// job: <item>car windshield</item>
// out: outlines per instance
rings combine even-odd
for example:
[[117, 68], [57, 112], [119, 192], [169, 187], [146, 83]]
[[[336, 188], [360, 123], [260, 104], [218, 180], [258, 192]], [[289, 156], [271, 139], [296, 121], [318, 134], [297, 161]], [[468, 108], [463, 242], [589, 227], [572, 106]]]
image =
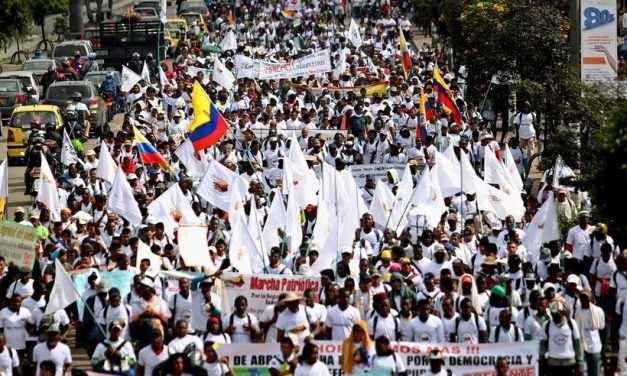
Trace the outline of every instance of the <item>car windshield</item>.
[[39, 119], [42, 124], [51, 123], [57, 126], [57, 118], [54, 112], [50, 111], [30, 111], [26, 112], [20, 112], [14, 113], [11, 119], [10, 126], [23, 128], [25, 125], [30, 129], [30, 124], [33, 119]]
[[[106, 77], [106, 73], [97, 73], [93, 74], [88, 74], [84, 79], [89, 80], [99, 86], [101, 83], [105, 81]], [[113, 81], [117, 83], [118, 83], [118, 79], [117, 76], [113, 75]]]
[[53, 53], [53, 57], [69, 57], [74, 56], [74, 52], [78, 50], [83, 57], [87, 55], [87, 48], [83, 45], [59, 45], [61, 46], [56, 46]]
[[23, 85], [27, 87], [31, 87], [32, 85], [31, 78], [29, 77], [21, 76], [17, 76], [5, 75], [1, 77], [3, 78], [7, 78], [18, 79]]
[[53, 66], [51, 61], [41, 60], [38, 61], [29, 61], [24, 63], [21, 68], [22, 71], [36, 71], [47, 70], [49, 66]]
[[0, 93], [7, 92], [17, 92], [18, 90], [18, 86], [16, 82], [14, 81], [8, 81], [0, 80]]
[[55, 100], [64, 99], [69, 100], [69, 98], [73, 93], [78, 92], [82, 95], [83, 98], [91, 98], [91, 92], [88, 86], [84, 85], [78, 86], [79, 85], [64, 86], [52, 86], [48, 89], [47, 98]]
[[141, 7], [143, 8], [136, 8], [135, 11], [141, 15], [144, 16], [156, 16], [158, 15], [156, 10], [153, 8], [145, 7]]
[[189, 15], [184, 15], [180, 17], [184, 19], [185, 19], [188, 24], [192, 24], [194, 21], [198, 21], [199, 19], [199, 17], [195, 14], [187, 14]]

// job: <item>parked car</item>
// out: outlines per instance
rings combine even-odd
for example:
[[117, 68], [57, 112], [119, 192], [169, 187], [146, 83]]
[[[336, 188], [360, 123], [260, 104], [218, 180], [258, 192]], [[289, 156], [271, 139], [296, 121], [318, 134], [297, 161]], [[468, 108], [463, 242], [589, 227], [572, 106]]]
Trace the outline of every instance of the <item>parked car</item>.
[[51, 59], [33, 59], [25, 62], [21, 65], [20, 71], [28, 71], [33, 73], [36, 78], [39, 83], [46, 72], [47, 73], [48, 68], [51, 67], [55, 69], [57, 68], [57, 64], [55, 60]]
[[[184, 1], [181, 5], [179, 12], [179, 17], [182, 18], [181, 15], [184, 13], [199, 13], [202, 17], [205, 22], [209, 19], [209, 11], [207, 7], [204, 2], [200, 1]], [[188, 26], [190, 23], [188, 20]]]
[[7, 157], [11, 160], [18, 160], [24, 157], [22, 154], [26, 149], [26, 140], [23, 139], [25, 133], [31, 129], [31, 121], [38, 118], [43, 126], [48, 123], [54, 124], [56, 129], [60, 129], [63, 124], [62, 114], [58, 106], [50, 105], [27, 105], [15, 109], [10, 119], [7, 137]]
[[12, 78], [2, 78], [0, 81], [0, 111], [3, 119], [9, 119], [11, 116], [14, 109], [22, 106], [23, 105], [32, 104], [32, 98], [27, 87], [20, 79]]
[[100, 97], [98, 87], [91, 81], [62, 81], [53, 83], [49, 88], [46, 95], [45, 104], [56, 105], [64, 112], [67, 106], [71, 101], [70, 97], [76, 92], [82, 94], [82, 101], [88, 108], [90, 113], [88, 118], [90, 125], [90, 133], [99, 136], [107, 122], [107, 107], [105, 101]]
[[88, 40], [73, 40], [69, 41], [65, 41], [58, 44], [54, 47], [51, 57], [59, 63], [66, 59], [72, 59], [75, 55], [75, 51], [79, 52], [82, 58], [86, 59], [89, 53], [93, 52], [93, 48], [91, 42]]
[[0, 73], [0, 79], [6, 78], [10, 78], [19, 79], [27, 88], [31, 93], [32, 99], [34, 100], [33, 104], [38, 103], [40, 99], [44, 96], [43, 90], [39, 82], [35, 76], [33, 72], [27, 71], [10, 71], [6, 72]]

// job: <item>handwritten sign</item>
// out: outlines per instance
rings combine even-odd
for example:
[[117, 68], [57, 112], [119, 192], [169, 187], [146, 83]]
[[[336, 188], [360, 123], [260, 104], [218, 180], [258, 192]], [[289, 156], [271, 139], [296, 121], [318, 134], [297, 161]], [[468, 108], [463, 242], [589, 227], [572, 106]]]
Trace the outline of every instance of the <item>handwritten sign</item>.
[[37, 233], [35, 228], [3, 220], [0, 224], [0, 255], [4, 257], [7, 263], [12, 263], [18, 267], [25, 266], [32, 268], [35, 260], [35, 249], [37, 242]]

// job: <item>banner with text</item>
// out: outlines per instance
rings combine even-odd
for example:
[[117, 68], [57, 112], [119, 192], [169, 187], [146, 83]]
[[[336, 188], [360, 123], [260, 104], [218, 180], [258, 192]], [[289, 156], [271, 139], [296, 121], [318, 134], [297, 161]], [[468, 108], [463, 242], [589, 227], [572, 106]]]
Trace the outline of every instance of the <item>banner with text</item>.
[[[366, 165], [354, 165], [350, 166], [350, 170], [356, 182], [359, 187], [363, 187], [366, 181], [366, 176], [373, 175], [375, 180], [387, 181], [387, 172], [392, 169], [396, 170], [399, 175], [397, 176], [402, 176], [405, 168], [406, 168], [406, 164], [368, 164]], [[419, 170], [423, 170], [424, 166], [419, 166]]]
[[293, 292], [302, 296], [306, 289], [312, 289], [316, 295], [320, 287], [320, 277], [292, 276], [264, 274], [256, 275], [246, 275], [235, 273], [225, 273], [220, 277], [223, 282], [229, 302], [229, 307], [233, 307], [236, 298], [241, 295], [247, 298], [249, 312], [253, 314], [257, 317], [261, 315], [267, 306], [275, 304], [278, 300], [278, 296], [282, 293]]
[[289, 62], [275, 63], [267, 61], [261, 61], [259, 69], [259, 79], [265, 80], [270, 79], [274, 79], [295, 78], [300, 76], [305, 77], [330, 72], [332, 69], [330, 58], [329, 50], [326, 49]]
[[13, 222], [5, 221], [0, 221], [0, 256], [4, 257], [6, 264], [13, 263], [16, 267], [26, 266], [32, 269], [35, 259], [35, 247], [37, 243], [37, 232], [35, 228], [18, 224]]
[[365, 85], [354, 86], [348, 87], [337, 87], [333, 86], [321, 87], [306, 87], [306, 89], [311, 91], [315, 95], [321, 95], [323, 91], [327, 91], [331, 93], [338, 92], [344, 95], [350, 92], [354, 92], [357, 97], [361, 97], [363, 93], [361, 92], [365, 90], [365, 97], [371, 98], [375, 93], [381, 95], [387, 92], [387, 81], [379, 81], [381, 82]]
[[[535, 341], [521, 343], [477, 344], [436, 344], [405, 342], [393, 342], [392, 347], [398, 356], [401, 357], [407, 369], [407, 375], [420, 375], [429, 370], [429, 362], [428, 355], [431, 350], [436, 348], [442, 351], [444, 359], [444, 368], [459, 376], [490, 376], [494, 374], [496, 359], [501, 356], [507, 358], [510, 364], [510, 375], [538, 376], [538, 359], [539, 343]], [[236, 375], [269, 375], [268, 365], [272, 358], [281, 356], [278, 344], [224, 344], [219, 346], [220, 356], [228, 356], [230, 365], [234, 367]], [[332, 375], [341, 375], [341, 357], [342, 343], [338, 341], [316, 341], [319, 347], [319, 360], [326, 364]]]
[[617, 76], [618, 65], [617, 54], [617, 4], [615, 0], [582, 0], [580, 5], [581, 11], [581, 76], [583, 81], [603, 81], [614, 80]]
[[[313, 129], [309, 131], [310, 136], [324, 135], [328, 140], [333, 140], [336, 134], [341, 133], [346, 139], [348, 130], [330, 129]], [[286, 140], [291, 138], [292, 134], [296, 134], [296, 138], [300, 138], [302, 130], [300, 129], [277, 129], [278, 134], [284, 136]], [[259, 128], [255, 129], [250, 129], [253, 133], [258, 139], [263, 140], [269, 136], [270, 130], [269, 128]]]

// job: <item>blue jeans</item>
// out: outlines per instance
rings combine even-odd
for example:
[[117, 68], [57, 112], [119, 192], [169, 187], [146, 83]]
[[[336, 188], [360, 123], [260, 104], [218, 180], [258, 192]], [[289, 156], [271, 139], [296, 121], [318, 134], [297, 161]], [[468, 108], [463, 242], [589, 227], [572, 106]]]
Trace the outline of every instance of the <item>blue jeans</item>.
[[584, 352], [584, 358], [586, 366], [586, 376], [599, 376], [600, 374], [602, 360], [601, 353], [592, 353]]

